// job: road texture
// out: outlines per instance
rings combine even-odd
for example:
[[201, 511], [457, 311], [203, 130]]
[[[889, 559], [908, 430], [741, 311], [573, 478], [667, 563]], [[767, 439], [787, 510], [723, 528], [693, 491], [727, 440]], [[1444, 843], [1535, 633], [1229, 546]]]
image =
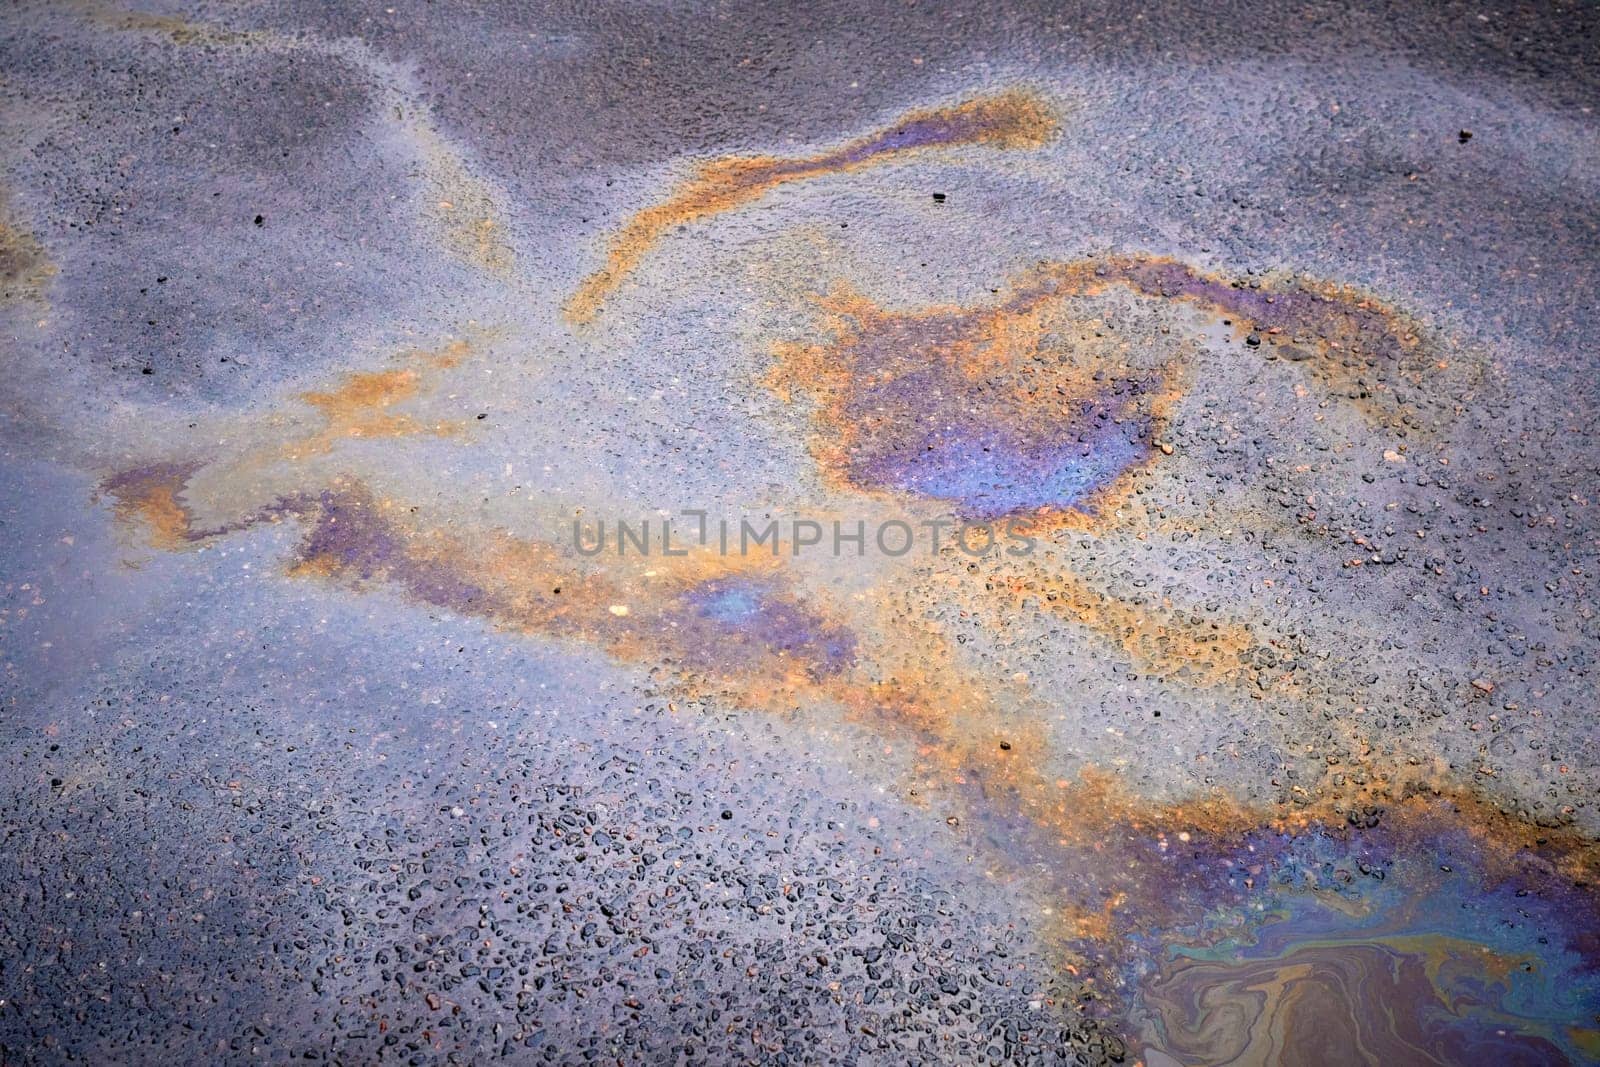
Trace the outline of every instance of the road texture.
[[1600, 9], [1591, 4], [1103, 3], [222, 3], [9, 3], [0, 31], [0, 1064], [218, 1062], [1452, 1064], [1600, 1062], [1600, 378]]

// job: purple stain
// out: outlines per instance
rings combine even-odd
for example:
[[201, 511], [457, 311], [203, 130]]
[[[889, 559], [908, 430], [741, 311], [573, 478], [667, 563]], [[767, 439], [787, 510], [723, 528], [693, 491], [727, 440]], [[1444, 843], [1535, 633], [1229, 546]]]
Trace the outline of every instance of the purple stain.
[[410, 551], [405, 537], [377, 511], [369, 496], [357, 490], [323, 490], [312, 509], [307, 500], [282, 502], [283, 513], [300, 514], [313, 510], [315, 518], [298, 551], [303, 563], [327, 568], [332, 574], [354, 580], [384, 579], [398, 586], [405, 594], [416, 601], [468, 615], [493, 618], [503, 607], [501, 600], [465, 577], [449, 557], [440, 555], [419, 556]]
[[1204, 276], [1186, 264], [1162, 260], [1134, 263], [1122, 273], [1130, 287], [1148, 296], [1187, 301], [1245, 320], [1262, 329], [1292, 325], [1305, 318], [1308, 293], [1301, 291], [1282, 291], [1254, 288], [1213, 277]]
[[[1223, 278], [1173, 260], [1117, 257], [1095, 266], [1090, 279], [1086, 261], [1056, 265], [995, 307], [917, 315], [846, 311], [859, 322], [859, 333], [846, 330], [835, 352], [847, 375], [833, 410], [846, 443], [829, 451], [828, 462], [856, 487], [914, 494], [948, 503], [962, 518], [984, 520], [1049, 509], [1093, 511], [1093, 498], [1151, 457], [1160, 418], [1149, 394], [1157, 378], [1102, 365], [1089, 381], [1072, 368], [1060, 373], [1028, 318], [1059, 299], [1116, 284], [1158, 301], [1191, 304], [1210, 316], [1240, 320], [1258, 330], [1326, 346], [1328, 358], [1317, 372], [1330, 377], [1356, 353], [1379, 353], [1391, 359], [1405, 350], [1392, 315], [1346, 292]], [[855, 150], [882, 150], [900, 138], [965, 137], [971, 116], [934, 116], [906, 123]], [[1305, 349], [1289, 343], [1279, 350], [1291, 361], [1311, 358]], [[1351, 398], [1370, 395], [1360, 377], [1344, 385]]]
[[[1481, 843], [1460, 826], [1418, 825], [1404, 833], [1313, 827], [1295, 834], [1257, 834], [1228, 847], [1183, 848], [1168, 875], [1154, 882], [1187, 907], [1160, 921], [1150, 908], [1129, 942], [1130, 974], [1164, 1049], [1186, 1060], [1222, 1036], [1244, 1049], [1269, 1025], [1303, 1034], [1302, 1046], [1336, 1047], [1358, 1033], [1390, 1062], [1424, 1048], [1431, 1062], [1581, 1063], [1594, 1038], [1592, 1008], [1600, 994], [1600, 980], [1591, 964], [1596, 902], [1525, 853], [1514, 873], [1491, 874]], [[1221, 995], [1255, 1006], [1227, 1028], [1206, 1017]], [[1286, 990], [1262, 1001], [1253, 990]]]
[[1404, 345], [1393, 334], [1393, 324], [1385, 313], [1358, 300], [1331, 296], [1316, 290], [1285, 285], [1264, 286], [1204, 274], [1188, 264], [1168, 260], [1157, 259], [1142, 261], [1127, 261], [1097, 272], [1101, 278], [1121, 281], [1135, 291], [1151, 297], [1189, 302], [1217, 313], [1240, 320], [1261, 331], [1280, 330], [1291, 334], [1306, 333], [1318, 339], [1339, 338], [1365, 349], [1393, 354]]
[[1268, 1033], [1299, 1034], [1287, 1060], [1315, 1063], [1314, 1049], [1350, 1047], [1357, 1036], [1379, 1051], [1382, 1062], [1585, 1063], [1597, 1037], [1592, 1006], [1600, 1001], [1600, 974], [1594, 965], [1598, 910], [1593, 892], [1561, 875], [1547, 859], [1529, 851], [1496, 861], [1468, 826], [1445, 813], [1415, 813], [1396, 824], [1394, 815], [1359, 827], [1319, 823], [1289, 830], [1266, 826], [1239, 832], [1156, 830], [1137, 819], [1117, 820], [1088, 842], [1067, 841], [1030, 817], [1002, 782], [986, 787], [980, 774], [967, 774], [975, 832], [1004, 853], [1046, 872], [1052, 901], [1107, 918], [1109, 930], [1084, 926], [1073, 943], [1121, 977], [1121, 1009], [1143, 1021], [1143, 1042], [1184, 1062], [1250, 1062]]
[[205, 465], [203, 461], [177, 461], [172, 462], [147, 464], [121, 471], [104, 480], [101, 484], [101, 490], [121, 499], [147, 493], [154, 488], [169, 488], [175, 491], [181, 490], [192, 476]]
[[1099, 404], [1088, 404], [1086, 417], [1032, 435], [1006, 427], [967, 425], [904, 443], [875, 440], [849, 458], [850, 477], [858, 484], [913, 493], [951, 503], [966, 519], [992, 519], [1047, 508], [1080, 508], [1126, 470], [1148, 456], [1148, 419], [1096, 419], [1103, 412]]
[[1051, 411], [1021, 395], [1016, 378], [975, 379], [962, 370], [956, 355], [962, 345], [981, 338], [985, 321], [939, 316], [931, 319], [887, 322], [843, 351], [851, 363], [852, 385], [841, 412], [856, 432], [841, 467], [851, 483], [864, 488], [909, 493], [946, 502], [964, 519], [989, 520], [1047, 508], [1087, 510], [1091, 499], [1149, 456], [1154, 419], [1140, 409], [1145, 382], [1115, 378], [1096, 384], [1091, 394], [1068, 405], [1053, 400]]
[[904, 122], [888, 130], [868, 137], [819, 158], [803, 158], [778, 160], [763, 168], [749, 172], [746, 180], [753, 185], [787, 180], [837, 168], [847, 168], [868, 162], [879, 156], [922, 148], [959, 145], [979, 140], [985, 131], [983, 117], [967, 112], [954, 112], [923, 116]]
[[405, 554], [403, 544], [386, 521], [374, 513], [372, 503], [364, 494], [324, 490], [319, 496], [314, 523], [302, 542], [300, 553], [304, 561], [326, 566], [336, 573], [359, 579], [370, 579], [387, 570]]
[[814, 679], [836, 675], [855, 664], [857, 639], [848, 628], [832, 622], [799, 602], [770, 577], [737, 575], [714, 578], [696, 584], [681, 596], [679, 610], [671, 614], [679, 629], [679, 643], [686, 653], [711, 668], [749, 669], [773, 657], [801, 664]]
[[905, 122], [889, 130], [866, 139], [842, 151], [835, 157], [839, 165], [852, 165], [882, 154], [918, 148], [965, 143], [978, 137], [982, 132], [979, 117], [969, 113], [930, 115]]
[[455, 573], [450, 567], [431, 560], [418, 564], [408, 560], [406, 565], [393, 575], [409, 596], [420, 602], [468, 615], [493, 618], [501, 617], [503, 611], [501, 599], [493, 596], [480, 586]]

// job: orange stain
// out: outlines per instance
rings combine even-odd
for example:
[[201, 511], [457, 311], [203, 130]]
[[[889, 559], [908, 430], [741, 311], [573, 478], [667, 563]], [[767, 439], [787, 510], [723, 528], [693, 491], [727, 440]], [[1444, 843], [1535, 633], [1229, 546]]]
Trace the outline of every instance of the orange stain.
[[191, 513], [181, 497], [188, 479], [198, 465], [173, 463], [152, 465], [124, 471], [102, 483], [101, 489], [112, 498], [114, 516], [120, 523], [144, 529], [150, 547], [174, 552], [189, 543], [192, 523]]
[[928, 149], [982, 146], [1004, 149], [1023, 149], [1041, 147], [1058, 129], [1058, 118], [1049, 104], [1029, 91], [1014, 90], [977, 97], [954, 106], [911, 111], [892, 127], [815, 156], [795, 158], [766, 156], [721, 158], [702, 163], [667, 199], [637, 212], [611, 239], [603, 266], [585, 279], [564, 307], [568, 320], [579, 325], [593, 320], [604, 303], [668, 231], [680, 225], [731, 211], [758, 199], [780, 185], [813, 179], [824, 175], [856, 171]]
[[427, 422], [396, 408], [422, 396], [433, 384], [435, 373], [453, 368], [472, 353], [471, 343], [461, 338], [439, 349], [430, 351], [418, 350], [406, 354], [406, 366], [385, 370], [348, 373], [334, 390], [304, 392], [299, 398], [316, 410], [326, 421], [322, 430], [288, 443], [282, 451], [291, 459], [328, 453], [342, 439], [392, 438], [423, 435], [447, 437], [465, 432], [465, 422]]
[[1433, 398], [1456, 395], [1439, 380], [1432, 342], [1405, 314], [1349, 287], [1290, 277], [1235, 279], [1164, 257], [1119, 255], [1039, 265], [1019, 277], [1003, 297], [973, 306], [935, 305], [911, 311], [888, 310], [846, 287], [811, 299], [819, 313], [819, 341], [776, 341], [766, 384], [784, 403], [804, 398], [815, 405], [811, 452], [826, 479], [849, 492], [930, 498], [968, 519], [1011, 518], [1021, 533], [1103, 525], [1128, 503], [1155, 463], [1174, 450], [1164, 438], [1193, 376], [1195, 345], [1164, 328], [1139, 345], [1099, 330], [1093, 301], [1115, 288], [1151, 305], [1194, 308], [1290, 366], [1329, 399], [1350, 404], [1373, 423], [1423, 427], [1433, 414], [1448, 416], [1448, 404]]
[[[1174, 608], [1170, 603], [1144, 604], [1121, 598], [1064, 569], [1050, 570], [1036, 564], [1000, 570], [988, 578], [988, 587], [1006, 608], [1013, 610], [1027, 606], [1067, 618], [1117, 645], [1130, 661], [1146, 673], [1200, 687], [1253, 685], [1259, 675], [1249, 656], [1266, 644], [1247, 624], [1206, 618], [1197, 612]], [[1003, 626], [1003, 619], [996, 618], [993, 624]]]
[[[1153, 445], [1182, 395], [1181, 343], [1169, 343], [1164, 354], [1132, 350], [1127, 341], [1098, 336], [1093, 312], [1072, 299], [1082, 294], [1027, 281], [995, 303], [972, 306], [936, 305], [912, 311], [889, 311], [845, 287], [813, 300], [821, 316], [821, 342], [776, 342], [766, 384], [785, 403], [804, 396], [816, 405], [811, 451], [826, 478], [852, 492], [935, 496], [972, 518], [1013, 517], [1020, 532], [1079, 522], [1093, 524], [1128, 495], [1157, 457]], [[1076, 462], [1087, 472], [1055, 494], [1047, 487], [1051, 478]], [[924, 474], [953, 467], [948, 486]], [[1099, 455], [1117, 454], [1099, 470]], [[1044, 487], [1030, 492], [1030, 478]]]
[[[780, 561], [696, 553], [684, 558], [580, 563], [562, 545], [418, 520], [412, 508], [373, 498], [352, 481], [265, 507], [251, 520], [211, 532], [193, 530], [178, 495], [187, 471], [148, 467], [107, 480], [119, 519], [147, 524], [158, 544], [175, 547], [258, 522], [294, 518], [307, 528], [291, 574], [356, 587], [384, 585], [419, 603], [484, 618], [511, 631], [598, 647], [619, 661], [657, 666], [669, 691], [780, 713], [824, 703], [917, 755], [913, 773], [918, 790], [947, 797], [995, 833], [1028, 833], [1035, 843], [1077, 863], [1105, 848], [1166, 835], [1190, 834], [1219, 842], [1265, 828], [1294, 832], [1316, 824], [1342, 825], [1348, 812], [1381, 807], [1392, 832], [1425, 835], [1445, 818], [1475, 834], [1489, 870], [1513, 871], [1533, 853], [1566, 878], [1592, 879], [1600, 866], [1596, 845], [1574, 830], [1529, 826], [1427, 764], [1359, 753], [1360, 779], [1312, 781], [1297, 805], [1251, 806], [1219, 791], [1177, 803], [1154, 803], [1135, 794], [1115, 775], [1087, 767], [1063, 779], [1061, 757], [1032, 698], [969, 673], [937, 627], [878, 622], [849, 614], [789, 587]], [[859, 651], [829, 670], [781, 645], [737, 645], [738, 626], [706, 629], [683, 605], [702, 584], [731, 577], [770, 582], [769, 596], [812, 632], [860, 638]], [[1071, 925], [1090, 932], [1108, 928], [1123, 894], [1133, 912], [1161, 913], [1139, 849], [1120, 848], [1121, 866], [1093, 868], [1107, 906], [1063, 911]], [[1092, 595], [1081, 592], [1099, 613], [1109, 610]]]
[[[1057, 292], [1095, 294], [1116, 286], [1143, 297], [1188, 305], [1215, 319], [1231, 322], [1236, 337], [1256, 332], [1260, 352], [1295, 365], [1327, 395], [1350, 403], [1369, 420], [1386, 425], [1415, 420], [1417, 401], [1403, 401], [1394, 388], [1397, 382], [1419, 389], [1451, 368], [1441, 360], [1427, 330], [1403, 311], [1350, 285], [1282, 274], [1240, 279], [1164, 256], [1119, 254], [1062, 263], [1044, 263], [1036, 270], [1035, 281]], [[1472, 381], [1472, 368], [1462, 368], [1463, 381]]]

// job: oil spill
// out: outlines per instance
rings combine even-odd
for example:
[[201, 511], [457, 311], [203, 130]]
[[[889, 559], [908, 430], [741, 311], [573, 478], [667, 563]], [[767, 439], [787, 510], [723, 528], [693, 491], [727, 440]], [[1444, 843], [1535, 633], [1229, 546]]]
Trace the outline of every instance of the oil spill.
[[[1177, 606], [1166, 600], [1144, 604], [1114, 594], [1062, 566], [1012, 564], [986, 572], [982, 583], [992, 605], [970, 595], [965, 598], [987, 627], [1003, 632], [1007, 618], [1019, 613], [1028, 618], [1036, 611], [1068, 619], [1111, 643], [1142, 673], [1194, 686], [1258, 688], [1261, 675], [1252, 663], [1258, 652], [1272, 640], [1258, 628], [1233, 619], [1218, 619], [1194, 607]], [[970, 586], [972, 579], [960, 574], [942, 584]]]
[[1081, 955], [1100, 988], [1099, 1012], [1130, 1023], [1148, 1063], [1414, 1062], [1463, 1064], [1493, 1054], [1517, 1063], [1588, 1063], [1600, 1037], [1600, 946], [1593, 846], [1569, 838], [1559, 842], [1508, 822], [1458, 790], [1415, 782], [1380, 805], [1323, 804], [1316, 813], [1274, 816], [1218, 798], [1174, 806], [1153, 805], [1130, 796], [1114, 777], [1094, 773], [1050, 784], [1014, 770], [968, 781], [971, 831], [1020, 870], [1047, 911], [1057, 915], [1066, 952]]
[[266, 523], [296, 521], [305, 530], [287, 572], [353, 589], [390, 588], [414, 603], [484, 619], [507, 630], [592, 645], [623, 661], [659, 664], [675, 673], [686, 693], [718, 693], [746, 706], [764, 707], [833, 691], [855, 665], [857, 638], [849, 627], [799, 598], [773, 562], [701, 554], [682, 561], [630, 561], [607, 567], [586, 567], [569, 546], [515, 537], [500, 531], [462, 532], [450, 526], [419, 525], [412, 507], [374, 495], [361, 483], [344, 478], [321, 490], [282, 495], [238, 519], [210, 528], [196, 528], [184, 492], [201, 463], [165, 463], [132, 468], [109, 477], [100, 485], [119, 519], [143, 525], [153, 547], [174, 550]]
[[124, 525], [143, 530], [153, 548], [173, 550], [195, 541], [204, 539], [205, 533], [193, 530], [193, 518], [182, 496], [190, 477], [205, 464], [198, 461], [148, 464], [122, 470], [107, 478], [100, 485], [101, 492], [112, 498], [114, 514]]
[[1351, 286], [1284, 273], [1252, 277], [1227, 276], [1167, 257], [1119, 254], [1043, 267], [1044, 283], [1090, 292], [1117, 285], [1147, 298], [1192, 305], [1213, 318], [1228, 321], [1249, 346], [1300, 366], [1327, 397], [1352, 403], [1369, 419], [1387, 426], [1405, 425], [1451, 413], [1451, 393], [1469, 387], [1478, 378], [1475, 366], [1467, 360], [1454, 367], [1432, 331], [1393, 305]]
[[[892, 784], [912, 802], [951, 812], [949, 821], [1056, 917], [1063, 957], [1085, 963], [1108, 1018], [1127, 1020], [1152, 1056], [1260, 1062], [1352, 1040], [1379, 1056], [1458, 1057], [1482, 1049], [1573, 1060], [1592, 1042], [1592, 1021], [1577, 1008], [1597, 954], [1589, 939], [1595, 857], [1590, 841], [1507, 821], [1447, 778], [1377, 756], [1343, 787], [1319, 781], [1298, 806], [1249, 807], [1220, 792], [1179, 803], [1147, 801], [1059, 750], [1027, 685], [974, 674], [938, 627], [836, 601], [800, 586], [781, 556], [584, 559], [572, 547], [430, 515], [346, 477], [291, 490], [202, 528], [188, 494], [208, 460], [133, 465], [102, 482], [118, 520], [141, 525], [157, 548], [180, 549], [263, 523], [294, 522], [301, 530], [288, 573], [355, 591], [380, 590], [517, 633], [599, 649], [618, 662], [643, 665], [668, 694], [787, 715], [831, 708], [901, 754], [906, 778]], [[1184, 348], [1150, 352], [1098, 336], [1086, 298], [1118, 285], [1142, 299], [1190, 304], [1215, 317], [1278, 313], [1276, 304], [1184, 267], [1131, 259], [1118, 266], [1047, 265], [992, 306], [889, 312], [842, 291], [819, 303], [835, 322], [830, 342], [779, 348], [768, 384], [784, 396], [808, 395], [840, 441], [813, 447], [823, 469], [851, 489], [930, 498], [971, 517], [1083, 513], [1161, 452], [1154, 444], [1185, 384]], [[1031, 604], [1088, 628], [1141, 670], [1186, 685], [1251, 690], [1267, 631], [1164, 604], [1132, 603], [1069, 571], [1017, 563], [976, 582], [951, 571], [940, 596], [973, 613]], [[431, 430], [401, 409], [472, 351], [457, 342], [300, 397], [326, 424], [273, 453], [279, 461], [326, 454], [343, 438], [393, 439]], [[1334, 324], [1320, 329], [1317, 353], [1349, 351], [1375, 320], [1319, 298], [1305, 305]], [[1457, 904], [1462, 922], [1425, 924], [1403, 910], [1436, 899]], [[1428, 881], [1414, 857], [1436, 856], [1459, 880]], [[1305, 339], [1314, 311], [1279, 317]], [[1580, 994], [1542, 1003], [1540, 981]]]
[[388, 587], [416, 603], [485, 619], [509, 630], [593, 645], [620, 660], [663, 667], [681, 692], [779, 712], [825, 700], [916, 756], [910, 795], [957, 807], [969, 833], [1058, 916], [1064, 951], [1090, 965], [1108, 1013], [1137, 1021], [1146, 1047], [1184, 1062], [1266, 1062], [1356, 1045], [1370, 1055], [1449, 1063], [1492, 1052], [1519, 1062], [1579, 1061], [1593, 1045], [1597, 914], [1594, 845], [1572, 836], [1513, 823], [1461, 791], [1400, 767], [1376, 775], [1364, 796], [1333, 792], [1294, 814], [1250, 809], [1220, 794], [1177, 805], [1141, 801], [1105, 774], [1055, 777], [1051, 743], [1030, 716], [1002, 711], [999, 688], [965, 674], [931, 633], [870, 634], [791, 586], [771, 558], [749, 563], [704, 556], [584, 568], [562, 546], [423, 523], [412, 509], [347, 482], [271, 502], [250, 519], [211, 532], [191, 529], [181, 491], [188, 468], [158, 465], [122, 472], [103, 484], [119, 517], [149, 524], [163, 545], [192, 543], [261, 522], [296, 520], [304, 529], [289, 572], [351, 588]]
[[592, 321], [625, 278], [634, 271], [666, 233], [678, 226], [728, 212], [753, 202], [780, 185], [863, 169], [926, 150], [981, 146], [1003, 149], [1038, 148], [1057, 132], [1059, 122], [1052, 105], [1033, 93], [1016, 89], [978, 97], [950, 106], [911, 111], [890, 127], [832, 150], [808, 157], [728, 156], [701, 163], [667, 198], [636, 213], [609, 241], [603, 266], [583, 280], [564, 307], [568, 320], [579, 325]]
[[[1584, 5], [1486, 11], [1233, 5], [1140, 19], [1034, 3], [817, 8], [565, 5], [192, 5], [20, 0], [7, 11], [1, 309], [8, 322], [0, 640], [2, 703], [0, 1062], [301, 1059], [1083, 1063], [1598, 1061], [1594, 447], [1594, 194]], [[571, 524], [706, 507], [709, 514], [910, 521], [915, 548], [750, 556], [584, 554]], [[959, 519], [1034, 538], [1030, 557], [951, 544]], [[467, 320], [490, 316], [517, 341], [481, 347]], [[401, 350], [454, 327], [466, 341]]]
[[964, 519], [979, 521], [1040, 513], [1092, 513], [1153, 458], [1155, 440], [1175, 395], [1172, 365], [1095, 340], [1083, 314], [1075, 314], [1065, 295], [1033, 286], [994, 306], [898, 312], [883, 309], [861, 296], [841, 289], [816, 301], [829, 340], [818, 343], [778, 343], [768, 384], [784, 400], [805, 396], [817, 406], [812, 454], [829, 480], [847, 490], [910, 495], [940, 502]]
[[468, 424], [463, 421], [426, 421], [402, 410], [396, 410], [425, 395], [433, 388], [440, 373], [455, 368], [472, 353], [472, 341], [457, 339], [436, 350], [414, 350], [401, 357], [400, 365], [386, 370], [350, 372], [331, 390], [304, 392], [298, 399], [317, 411], [325, 423], [323, 429], [289, 442], [282, 447], [285, 458], [294, 459], [328, 453], [342, 439], [404, 437], [422, 435], [449, 437], [464, 433]]
[[1246, 1063], [1365, 1061], [1449, 1064], [1475, 1062], [1530, 1064], [1591, 1061], [1600, 1048], [1595, 898], [1528, 862], [1512, 876], [1496, 876], [1482, 868], [1476, 843], [1447, 818], [1397, 834], [1383, 828], [1333, 833], [1321, 827], [1289, 837], [1260, 834], [1232, 853], [1213, 857], [1179, 844], [1176, 863], [1212, 865], [1211, 885], [1185, 895], [1191, 916], [1170, 929], [1130, 937], [1127, 979], [1136, 992], [1146, 1042], [1181, 1062]]
[[[357, 593], [380, 592], [519, 634], [597, 649], [619, 663], [642, 666], [665, 694], [784, 715], [835, 716], [869, 731], [901, 769], [881, 785], [933, 810], [1054, 919], [1061, 957], [1087, 966], [1094, 1010], [1125, 1025], [1151, 1061], [1269, 1063], [1357, 1048], [1365, 1058], [1451, 1062], [1491, 1055], [1517, 1062], [1581, 1060], [1595, 1048], [1595, 845], [1584, 838], [1509, 821], [1424, 760], [1371, 756], [1347, 782], [1311, 781], [1298, 804], [1247, 804], [1219, 789], [1179, 801], [1151, 799], [1062, 749], [1024, 676], [1004, 681], [973, 668], [938, 624], [834, 597], [774, 556], [589, 559], [567, 547], [376, 493], [357, 476], [328, 477], [326, 462], [345, 441], [458, 436], [462, 424], [425, 418], [421, 404], [474, 349], [464, 340], [297, 395], [320, 426], [267, 420], [269, 442], [230, 459], [174, 458], [118, 469], [100, 484], [119, 522], [139, 526], [157, 549], [180, 550], [264, 524], [292, 523], [299, 533], [287, 573]], [[968, 520], [1028, 519], [1038, 529], [1103, 521], [1171, 450], [1163, 444], [1194, 384], [1200, 322], [1232, 331], [1242, 358], [1276, 360], [1327, 403], [1345, 404], [1374, 426], [1420, 430], [1446, 421], [1467, 386], [1426, 330], [1404, 313], [1352, 288], [1293, 276], [1232, 277], [1169, 258], [1120, 254], [1037, 264], [993, 301], [895, 310], [841, 285], [814, 300], [820, 340], [774, 345], [766, 386], [784, 400], [812, 404], [811, 453], [825, 480], [843, 492], [922, 502]], [[1131, 599], [1069, 569], [1025, 563], [990, 570], [983, 581], [946, 566], [936, 599], [998, 631], [1015, 611], [1065, 618], [1093, 633], [1115, 658], [1174, 685], [1252, 693], [1269, 687], [1257, 664], [1275, 645], [1269, 628], [1159, 601]], [[587, 322], [670, 227], [739, 208], [778, 186], [944, 146], [1037, 147], [1055, 131], [1055, 118], [1039, 99], [1015, 91], [909, 115], [892, 128], [814, 157], [716, 159], [617, 233], [605, 264], [568, 302], [569, 320]], [[447, 244], [493, 273], [511, 269], [495, 250], [492, 198], [460, 173], [467, 227], [439, 215]], [[255, 500], [217, 499], [217, 472], [232, 463], [279, 469]], [[1099, 327], [1117, 300], [1160, 322], [1162, 342], [1149, 346]], [[1276, 681], [1274, 695], [1297, 697], [1294, 679]]]
[[1108, 342], [1095, 331], [1094, 299], [1119, 288], [1170, 317], [1169, 333], [1194, 330], [1175, 309], [1190, 308], [1297, 368], [1325, 399], [1350, 404], [1376, 425], [1425, 427], [1448, 417], [1449, 393], [1441, 379], [1449, 366], [1423, 329], [1399, 311], [1350, 288], [1323, 282], [1227, 278], [1169, 258], [1116, 255], [1040, 265], [1018, 278], [998, 302], [905, 311], [887, 309], [845, 287], [815, 299], [821, 341], [775, 343], [768, 383], [782, 399], [806, 398], [816, 406], [812, 453], [827, 479], [846, 490], [923, 498], [943, 505], [965, 520], [1028, 516], [1052, 523], [1100, 519], [1167, 452], [1160, 438], [1188, 387], [1190, 357], [1176, 344], [1136, 352], [1126, 343]]

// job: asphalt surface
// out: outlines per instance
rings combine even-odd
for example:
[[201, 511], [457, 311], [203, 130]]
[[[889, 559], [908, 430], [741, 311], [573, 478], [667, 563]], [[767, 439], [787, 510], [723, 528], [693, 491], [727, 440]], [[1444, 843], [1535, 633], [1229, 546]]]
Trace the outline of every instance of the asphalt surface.
[[1600, 448], [1600, 7], [1330, 4], [266, 4], [11, 3], [0, 24], [0, 1064], [225, 1062], [1451, 1064], [1600, 1063]]

